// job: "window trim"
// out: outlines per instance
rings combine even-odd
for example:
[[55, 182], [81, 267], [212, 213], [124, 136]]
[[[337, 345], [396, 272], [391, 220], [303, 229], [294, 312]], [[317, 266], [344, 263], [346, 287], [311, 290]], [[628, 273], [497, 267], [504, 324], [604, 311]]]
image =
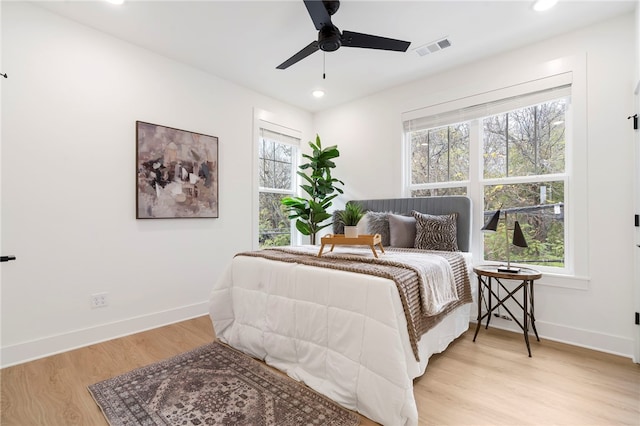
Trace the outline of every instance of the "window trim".
[[[401, 114], [403, 129], [403, 193], [409, 197], [412, 189], [417, 189], [410, 183], [411, 175], [410, 142], [406, 140], [405, 122], [426, 115], [442, 115], [449, 111], [471, 107], [480, 104], [569, 84], [571, 85], [571, 101], [567, 113], [567, 130], [565, 152], [565, 192], [569, 202], [565, 209], [565, 239], [570, 243], [565, 249], [565, 269], [536, 267], [549, 275], [550, 279], [541, 279], [540, 284], [579, 289], [587, 289], [589, 281], [588, 214], [587, 162], [588, 158], [587, 145], [587, 111], [586, 52], [573, 56], [563, 57], [513, 70], [506, 79], [495, 79], [493, 88], [489, 87], [492, 82], [480, 81], [476, 89], [465, 87], [461, 94], [459, 90], [456, 99], [442, 99], [442, 92], [436, 95], [431, 106], [411, 109]], [[484, 206], [482, 190], [487, 182], [496, 183], [496, 179], [484, 180], [480, 173], [482, 169], [482, 157], [479, 146], [469, 146], [470, 164], [470, 181], [479, 178], [479, 185], [469, 183], [462, 181], [456, 182], [451, 186], [463, 186], [467, 183], [467, 192], [474, 206]], [[483, 257], [483, 239], [480, 230], [482, 219], [482, 208], [476, 208], [474, 214], [473, 238], [471, 250], [475, 264], [481, 262]], [[510, 80], [511, 84], [500, 87], [501, 80]], [[470, 133], [478, 130], [476, 126], [471, 126]], [[435, 187], [445, 187], [441, 184], [428, 185]], [[544, 175], [543, 179], [549, 179], [551, 175]], [[571, 282], [565, 286], [563, 282]], [[533, 177], [527, 176], [527, 181]]]

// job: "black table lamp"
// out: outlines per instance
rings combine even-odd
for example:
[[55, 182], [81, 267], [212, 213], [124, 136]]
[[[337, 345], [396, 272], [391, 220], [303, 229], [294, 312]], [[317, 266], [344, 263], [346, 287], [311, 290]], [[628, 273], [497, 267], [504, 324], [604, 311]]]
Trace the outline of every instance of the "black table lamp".
[[[506, 250], [507, 256], [507, 267], [499, 266], [497, 271], [502, 272], [515, 273], [519, 272], [521, 268], [511, 267], [510, 262], [510, 248], [507, 221], [507, 214], [505, 210], [504, 216], [505, 222]], [[517, 219], [514, 224], [512, 244], [519, 247], [528, 247], [527, 243]], [[481, 229], [484, 232], [496, 232], [500, 218], [501, 209], [498, 209], [491, 218]]]

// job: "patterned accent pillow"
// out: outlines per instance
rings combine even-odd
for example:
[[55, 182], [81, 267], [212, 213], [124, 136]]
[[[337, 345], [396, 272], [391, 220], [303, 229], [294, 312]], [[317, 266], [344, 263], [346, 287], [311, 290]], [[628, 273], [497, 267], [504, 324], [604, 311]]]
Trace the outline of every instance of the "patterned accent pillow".
[[384, 246], [390, 246], [390, 235], [389, 222], [388, 218], [389, 212], [374, 212], [370, 211], [366, 213], [367, 219], [367, 234], [381, 234], [381, 244]]
[[428, 250], [451, 251], [459, 251], [457, 240], [457, 213], [445, 215], [433, 215], [425, 214], [415, 211], [411, 211], [416, 220], [416, 229], [415, 248]]

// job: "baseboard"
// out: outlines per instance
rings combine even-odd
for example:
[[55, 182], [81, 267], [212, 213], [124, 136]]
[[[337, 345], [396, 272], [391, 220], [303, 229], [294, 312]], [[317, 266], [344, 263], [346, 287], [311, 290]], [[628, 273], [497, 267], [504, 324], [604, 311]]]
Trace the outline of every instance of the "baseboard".
[[[632, 359], [633, 357], [633, 339], [582, 329], [536, 320], [536, 329], [541, 340], [545, 339], [612, 354]], [[493, 317], [490, 323], [490, 327], [522, 333], [522, 331], [514, 322], [497, 317]], [[483, 321], [483, 328], [486, 321]], [[474, 325], [476, 320], [472, 320]]]
[[156, 328], [208, 314], [208, 301], [173, 309], [140, 316], [88, 328], [80, 329], [65, 333], [0, 348], [0, 368], [12, 366], [86, 346]]
[[[0, 348], [0, 368], [8, 367], [109, 340], [129, 335], [208, 314], [209, 305], [208, 301], [169, 310], [131, 318], [84, 329], [75, 330], [70, 332]], [[633, 339], [596, 332], [589, 330], [574, 328], [537, 320], [536, 327], [541, 338], [613, 354], [633, 359]], [[491, 327], [522, 333], [520, 329], [511, 321], [495, 317], [491, 321]]]

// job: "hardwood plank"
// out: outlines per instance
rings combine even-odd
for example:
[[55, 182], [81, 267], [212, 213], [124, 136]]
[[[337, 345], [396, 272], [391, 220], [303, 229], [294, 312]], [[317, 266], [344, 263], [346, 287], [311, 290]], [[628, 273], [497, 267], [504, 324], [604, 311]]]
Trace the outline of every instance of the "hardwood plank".
[[[640, 424], [640, 367], [629, 359], [550, 341], [532, 342], [532, 358], [528, 358], [522, 335], [490, 328], [481, 330], [476, 342], [472, 343], [473, 329], [452, 343], [445, 353], [433, 356], [425, 374], [414, 381], [414, 392], [418, 407], [420, 425], [578, 425]], [[36, 426], [108, 425], [87, 389], [88, 385], [189, 350], [212, 341], [215, 337], [209, 318], [205, 316], [98, 344], [1, 370], [1, 398], [0, 424], [4, 426]], [[362, 425], [376, 425], [370, 419], [362, 418]]]
[[420, 425], [488, 424], [497, 425], [583, 425], [640, 424], [640, 367], [629, 359], [551, 341], [532, 342], [532, 358], [528, 358], [522, 335], [496, 329], [482, 330], [474, 344], [473, 333], [469, 331], [452, 343], [445, 353], [432, 357], [424, 375], [413, 382], [420, 416]]
[[54, 426], [89, 425], [107, 425], [106, 421], [87, 389], [89, 385], [129, 371], [136, 368], [156, 362], [211, 342], [215, 337], [209, 316], [204, 316], [195, 319], [97, 344], [12, 367], [2, 369], [0, 378], [1, 398], [0, 424], [4, 426], [29, 426], [50, 425]]

